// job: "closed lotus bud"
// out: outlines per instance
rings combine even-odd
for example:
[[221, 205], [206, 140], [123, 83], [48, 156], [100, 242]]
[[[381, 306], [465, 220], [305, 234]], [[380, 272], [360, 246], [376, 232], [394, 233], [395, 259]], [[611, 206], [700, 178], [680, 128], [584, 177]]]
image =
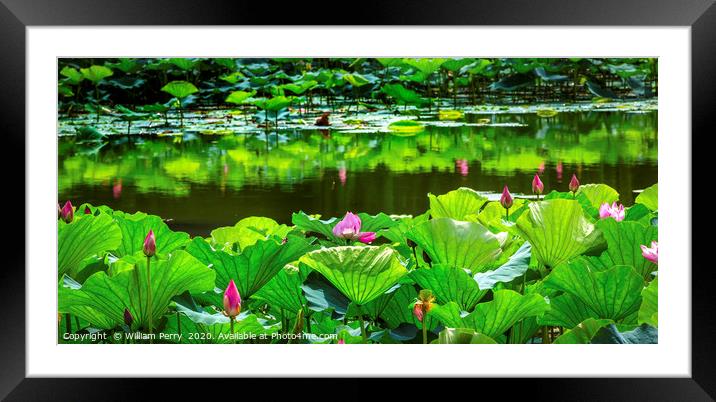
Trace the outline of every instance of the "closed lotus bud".
[[93, 213], [91, 211], [91, 210], [87, 205], [84, 210], [84, 214], [88, 215]]
[[143, 250], [144, 254], [148, 257], [151, 257], [155, 255], [156, 251], [156, 243], [155, 236], [152, 230], [151, 229], [145, 238], [143, 245]]
[[130, 311], [126, 308], [125, 308], [123, 317], [124, 319], [124, 323], [129, 327], [131, 327], [133, 323], [134, 319]]
[[232, 278], [229, 283], [225, 291], [223, 301], [224, 309], [223, 314], [228, 317], [234, 318], [240, 314], [241, 308], [241, 298], [237, 288]]
[[338, 344], [345, 344], [345, 340], [343, 339], [339, 339], [338, 342]]
[[60, 215], [61, 219], [67, 223], [71, 223], [73, 220], [74, 216], [74, 212], [73, 207], [70, 201], [67, 201], [64, 206], [61, 210]]
[[428, 254], [424, 251], [423, 252], [422, 257], [423, 255], [423, 260], [429, 264], [433, 263], [432, 262], [432, 260]]
[[580, 184], [575, 174], [574, 173], [569, 184], [569, 190], [574, 193], [577, 191], [580, 185]]
[[512, 207], [513, 203], [513, 199], [510, 193], [507, 185], [505, 185], [500, 199], [500, 203], [505, 209], [509, 209]]
[[539, 194], [543, 194], [542, 193], [544, 189], [544, 185], [542, 181], [540, 180], [539, 175], [536, 174], [532, 182], [532, 189], [533, 193]]
[[417, 245], [414, 241], [408, 238], [406, 241], [407, 245], [411, 248], [415, 248]]

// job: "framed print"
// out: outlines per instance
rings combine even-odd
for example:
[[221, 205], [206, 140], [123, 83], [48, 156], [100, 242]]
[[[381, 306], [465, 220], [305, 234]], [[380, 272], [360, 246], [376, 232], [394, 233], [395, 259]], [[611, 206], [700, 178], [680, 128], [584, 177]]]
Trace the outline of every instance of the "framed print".
[[[609, 4], [542, 2], [527, 5], [511, 2], [454, 9], [428, 2], [397, 17], [385, 3], [377, 15], [361, 9], [337, 26], [324, 24], [330, 11], [285, 13], [305, 26], [290, 25], [255, 5], [193, 3], [25, 2], [3, 0], [3, 119], [13, 155], [23, 155], [24, 176], [9, 175], [10, 189], [24, 189], [25, 254], [8, 247], [12, 260], [2, 274], [4, 315], [2, 395], [10, 399], [127, 399], [143, 384], [124, 377], [224, 377], [232, 379], [271, 377], [470, 377], [471, 381], [505, 382], [497, 377], [520, 377], [519, 396], [565, 399], [621, 400], [637, 392], [646, 400], [712, 400], [716, 388], [712, 355], [707, 346], [715, 324], [709, 311], [711, 271], [694, 262], [691, 251], [706, 248], [707, 236], [693, 233], [692, 216], [709, 204], [692, 192], [707, 183], [692, 151], [714, 105], [714, 56], [716, 9], [709, 0], [679, 4], [632, 1]], [[182, 394], [182, 379], [169, 388]]]

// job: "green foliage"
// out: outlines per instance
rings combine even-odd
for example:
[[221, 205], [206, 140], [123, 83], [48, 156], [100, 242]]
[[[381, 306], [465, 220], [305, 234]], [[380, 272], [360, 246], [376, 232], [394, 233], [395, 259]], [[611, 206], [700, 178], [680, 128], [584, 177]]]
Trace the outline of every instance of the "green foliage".
[[190, 95], [199, 91], [192, 83], [184, 81], [172, 81], [162, 87], [161, 90], [168, 93], [173, 96], [179, 99], [183, 99]]

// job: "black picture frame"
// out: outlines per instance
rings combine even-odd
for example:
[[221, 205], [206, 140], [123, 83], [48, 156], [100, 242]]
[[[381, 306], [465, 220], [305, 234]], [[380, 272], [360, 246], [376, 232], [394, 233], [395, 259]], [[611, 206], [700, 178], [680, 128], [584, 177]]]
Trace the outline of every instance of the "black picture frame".
[[[7, 153], [15, 158], [4, 158], [4, 187], [14, 195], [5, 194], [5, 225], [10, 228], [12, 245], [4, 247], [4, 263], [0, 270], [0, 319], [1, 327], [0, 397], [9, 400], [135, 400], [150, 379], [26, 379], [25, 346], [26, 300], [25, 281], [25, 247], [19, 247], [19, 241], [25, 238], [25, 221], [18, 212], [33, 213], [25, 208], [25, 175], [19, 173], [18, 166], [25, 166], [25, 63], [27, 26], [140, 25], [268, 25], [284, 24], [319, 25], [331, 24], [362, 25], [444, 25], [679, 26], [691, 28], [692, 84], [692, 133], [683, 137], [692, 144], [692, 184], [708, 183], [706, 165], [701, 170], [697, 163], [709, 159], [696, 157], [695, 150], [709, 151], [703, 140], [713, 132], [712, 116], [716, 108], [716, 9], [713, 0], [563, 0], [528, 0], [456, 1], [451, 4], [437, 0], [365, 0], [349, 12], [343, 11], [343, 3], [303, 2], [268, 4], [264, 2], [167, 0], [142, 1], [82, 0], [0, 0], [0, 124]], [[713, 400], [716, 396], [716, 361], [711, 344], [716, 333], [716, 317], [711, 308], [713, 300], [711, 285], [714, 281], [712, 264], [698, 264], [694, 254], [683, 259], [692, 262], [692, 374], [690, 378], [515, 379], [479, 379], [474, 389], [486, 387], [485, 382], [512, 397], [558, 400]], [[185, 397], [200, 386], [193, 380], [161, 380], [162, 400], [171, 400], [173, 392]], [[293, 394], [297, 388], [310, 389], [314, 381], [303, 381], [277, 388], [265, 379], [258, 389], [273, 389], [271, 399], [278, 399], [280, 393]], [[698, 236], [694, 233], [683, 233], [691, 237], [693, 251], [708, 249], [711, 236]], [[224, 384], [212, 384], [215, 390], [241, 387], [235, 380], [226, 380]], [[697, 211], [697, 199], [685, 194], [684, 198]], [[331, 383], [347, 392], [351, 387], [338, 380]], [[394, 390], [406, 389], [400, 382], [392, 382]], [[403, 396], [417, 398], [413, 393]]]

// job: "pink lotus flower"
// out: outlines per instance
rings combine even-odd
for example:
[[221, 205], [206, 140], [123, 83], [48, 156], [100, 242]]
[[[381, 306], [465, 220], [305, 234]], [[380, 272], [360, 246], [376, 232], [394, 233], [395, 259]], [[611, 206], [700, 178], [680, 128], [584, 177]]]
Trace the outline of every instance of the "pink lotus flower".
[[641, 247], [643, 257], [652, 262], [655, 264], [658, 264], [658, 242], [654, 241], [651, 242], [651, 246], [650, 248], [645, 245], [641, 245], [640, 248]]
[[147, 257], [151, 257], [155, 255], [156, 253], [156, 241], [155, 236], [152, 230], [150, 230], [145, 238], [143, 245], [143, 252]]
[[339, 339], [338, 344], [345, 344], [345, 340], [343, 339]]
[[344, 218], [334, 227], [332, 232], [336, 237], [354, 241], [359, 241], [363, 243], [368, 244], [375, 240], [376, 236], [375, 232], [362, 232], [360, 231], [362, 223], [359, 217], [351, 212], [347, 212]]
[[239, 315], [241, 308], [241, 298], [237, 288], [232, 278], [229, 283], [225, 291], [223, 299], [224, 310], [223, 313], [226, 317], [234, 318]]
[[610, 205], [607, 203], [603, 203], [600, 207], [599, 211], [600, 219], [604, 219], [610, 217], [614, 218], [618, 222], [624, 220], [625, 216], [625, 210], [623, 205], [622, 205], [615, 202]]
[[505, 185], [500, 199], [500, 204], [504, 207], [502, 208], [508, 209], [512, 207], [513, 203], [513, 199], [510, 193], [507, 185]]
[[60, 215], [61, 219], [67, 223], [71, 223], [73, 221], [74, 215], [74, 210], [72, 205], [70, 201], [68, 200], [63, 207], [60, 212]]
[[574, 193], [577, 191], [580, 185], [580, 183], [577, 178], [576, 175], [577, 174], [573, 174], [569, 184], [569, 190]]
[[540, 195], [541, 195], [544, 189], [544, 185], [542, 181], [540, 179], [538, 174], [536, 174], [533, 179], [532, 184], [532, 189], [533, 193]]

